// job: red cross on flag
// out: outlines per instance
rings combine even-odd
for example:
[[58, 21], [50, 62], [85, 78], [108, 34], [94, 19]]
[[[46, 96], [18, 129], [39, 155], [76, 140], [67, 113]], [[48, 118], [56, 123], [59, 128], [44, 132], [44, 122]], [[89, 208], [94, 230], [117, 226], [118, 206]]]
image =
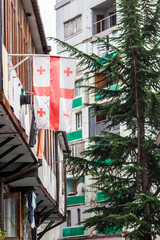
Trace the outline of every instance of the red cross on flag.
[[76, 65], [76, 58], [68, 58], [56, 56], [33, 56], [33, 80], [34, 102], [35, 120], [39, 129], [51, 129], [57, 131], [64, 131], [69, 132], [71, 128], [72, 101], [74, 92], [74, 85]]

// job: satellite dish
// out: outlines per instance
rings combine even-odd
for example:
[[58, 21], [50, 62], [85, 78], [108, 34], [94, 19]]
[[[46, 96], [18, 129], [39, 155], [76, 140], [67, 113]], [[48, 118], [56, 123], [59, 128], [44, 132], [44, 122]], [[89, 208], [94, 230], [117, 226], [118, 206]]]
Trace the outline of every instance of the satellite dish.
[[81, 182], [81, 184], [80, 182], [77, 186], [77, 194], [80, 195], [84, 195], [85, 193], [85, 184]]

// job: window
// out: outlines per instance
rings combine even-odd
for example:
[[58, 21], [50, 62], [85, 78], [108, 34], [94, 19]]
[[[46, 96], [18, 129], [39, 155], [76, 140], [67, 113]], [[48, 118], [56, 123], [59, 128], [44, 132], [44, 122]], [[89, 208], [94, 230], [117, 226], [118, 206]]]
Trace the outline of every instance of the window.
[[77, 157], [77, 144], [73, 145], [71, 147], [71, 156], [76, 157]]
[[102, 115], [97, 115], [96, 118], [96, 123], [102, 122], [102, 121], [106, 120], [106, 116]]
[[21, 206], [21, 194], [19, 193], [5, 193], [4, 196], [4, 203], [5, 209], [4, 207], [5, 219], [5, 226], [4, 226], [7, 231], [6, 237], [7, 239], [10, 238], [17, 240], [20, 239], [21, 233], [21, 210], [20, 212]]
[[71, 156], [76, 157], [81, 157], [81, 152], [84, 151], [85, 147], [85, 143], [83, 142], [79, 142], [81, 143], [74, 144], [70, 146], [71, 150]]
[[82, 128], [82, 112], [78, 112], [80, 113], [76, 113], [76, 128], [77, 130]]
[[80, 87], [85, 85], [84, 80], [79, 80], [75, 82], [75, 86], [74, 97], [76, 97], [82, 95], [84, 92], [84, 87]]
[[67, 226], [71, 226], [71, 211], [69, 210], [67, 210]]
[[81, 31], [82, 29], [82, 16], [80, 16], [82, 15], [78, 16], [73, 19], [71, 19], [71, 20], [64, 23], [64, 34], [65, 38], [66, 38], [75, 34]]

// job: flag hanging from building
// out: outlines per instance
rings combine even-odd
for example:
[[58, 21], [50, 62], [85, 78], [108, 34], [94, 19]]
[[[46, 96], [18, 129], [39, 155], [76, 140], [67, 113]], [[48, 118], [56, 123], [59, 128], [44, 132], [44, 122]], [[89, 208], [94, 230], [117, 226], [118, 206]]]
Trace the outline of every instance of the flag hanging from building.
[[51, 129], [57, 131], [64, 131], [69, 132], [71, 127], [72, 103], [74, 91], [74, 86], [76, 66], [76, 58], [70, 58], [55, 56], [33, 56], [33, 81], [34, 103], [34, 107], [36, 124], [39, 129]]

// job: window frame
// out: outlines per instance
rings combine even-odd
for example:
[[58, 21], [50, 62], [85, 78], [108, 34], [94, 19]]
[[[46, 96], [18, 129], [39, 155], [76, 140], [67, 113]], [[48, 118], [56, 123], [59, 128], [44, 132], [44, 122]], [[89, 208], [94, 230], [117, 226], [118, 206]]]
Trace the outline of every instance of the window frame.
[[[6, 199], [8, 197], [16, 197], [17, 209], [17, 237], [7, 237], [6, 235], [5, 239], [8, 240], [17, 240], [21, 239], [21, 192], [15, 192], [13, 193], [4, 193], [4, 199]], [[5, 210], [5, 205], [4, 208]]]
[[78, 79], [80, 80], [76, 80], [75, 83], [74, 96], [75, 98], [80, 96], [83, 95], [84, 91], [84, 87], [82, 87], [84, 84], [84, 80], [82, 79]]
[[68, 21], [64, 22], [64, 37], [65, 39], [74, 35], [81, 32], [82, 30], [82, 15], [77, 15], [77, 16], [73, 18]]
[[82, 121], [82, 111], [80, 111], [76, 113], [76, 130], [78, 130], [82, 129], [83, 124]]

